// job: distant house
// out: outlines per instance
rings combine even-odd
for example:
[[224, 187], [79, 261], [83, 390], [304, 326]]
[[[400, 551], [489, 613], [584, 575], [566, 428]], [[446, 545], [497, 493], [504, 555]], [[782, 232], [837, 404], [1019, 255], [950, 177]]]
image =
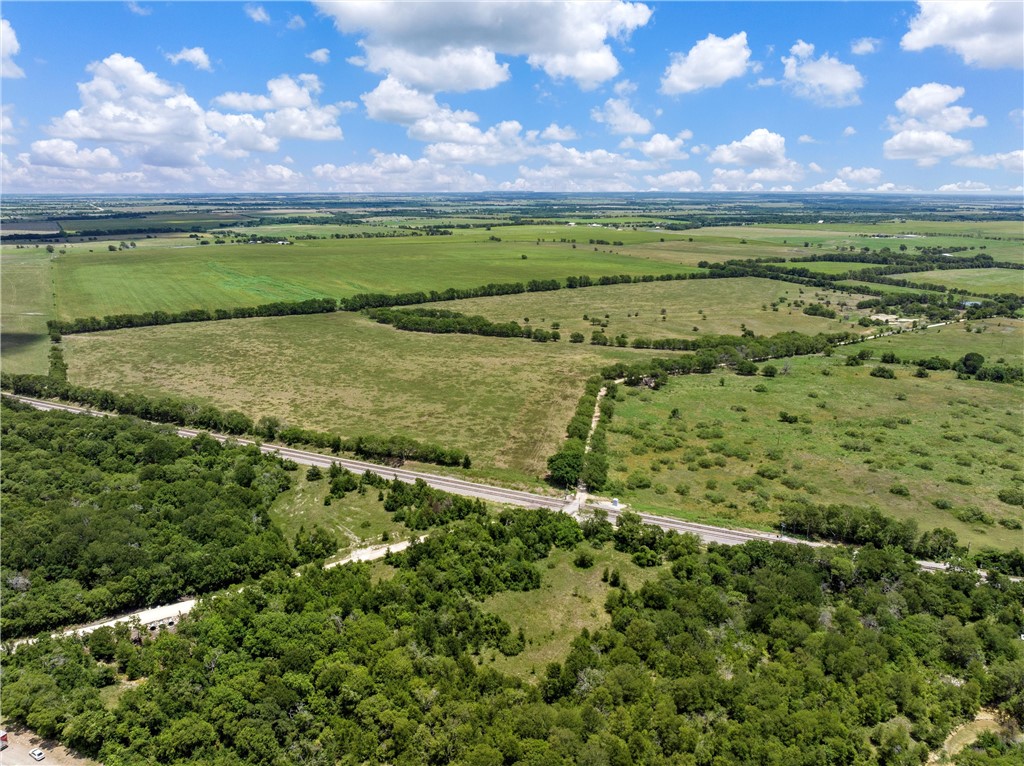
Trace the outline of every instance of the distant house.
[[974, 307], [980, 307], [982, 304], [978, 301], [964, 301], [960, 304], [962, 308], [966, 309]]

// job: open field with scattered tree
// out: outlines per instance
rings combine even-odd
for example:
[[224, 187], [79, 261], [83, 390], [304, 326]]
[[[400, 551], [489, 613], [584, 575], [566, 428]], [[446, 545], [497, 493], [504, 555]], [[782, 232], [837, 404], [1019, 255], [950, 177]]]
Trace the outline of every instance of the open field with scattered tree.
[[[758, 335], [771, 335], [779, 332], [796, 331], [810, 334], [850, 329], [850, 323], [867, 314], [852, 307], [865, 296], [806, 288], [778, 281], [754, 278], [661, 282], [591, 287], [547, 293], [470, 299], [446, 303], [445, 308], [471, 315], [480, 314], [494, 321], [530, 321], [548, 327], [555, 323], [565, 339], [575, 331], [583, 334], [587, 343], [595, 329], [612, 338], [623, 333], [631, 340], [639, 336], [654, 338], [673, 337], [693, 337], [703, 334], [740, 334], [746, 329]], [[831, 305], [851, 320], [846, 323], [803, 314], [802, 307], [815, 302]]]
[[[660, 391], [621, 388], [608, 438], [611, 483], [604, 490], [641, 509], [684, 517], [765, 526], [777, 523], [779, 510], [789, 502], [880, 507], [886, 515], [915, 520], [922, 530], [944, 526], [955, 531], [962, 542], [1008, 549], [1019, 546], [1024, 458], [1020, 447], [1024, 414], [1019, 388], [995, 383], [958, 380], [955, 371], [931, 372], [927, 378], [914, 377], [915, 366], [880, 365], [881, 351], [858, 366], [846, 366], [845, 357], [871, 347], [854, 345], [830, 357], [804, 357], [773, 364], [776, 375], [743, 377], [725, 371], [672, 379]], [[902, 356], [913, 356], [913, 334], [873, 342]], [[870, 374], [877, 367], [892, 367], [894, 380]], [[897, 342], [905, 338], [911, 341], [905, 350]]]

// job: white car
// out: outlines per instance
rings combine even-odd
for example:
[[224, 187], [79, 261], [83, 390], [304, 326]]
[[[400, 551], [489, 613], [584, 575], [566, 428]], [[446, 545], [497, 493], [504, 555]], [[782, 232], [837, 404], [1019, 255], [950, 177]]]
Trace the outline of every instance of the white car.
[[39, 761], [43, 760], [45, 756], [44, 752], [40, 749], [37, 748], [30, 751], [29, 754], [35, 761]]

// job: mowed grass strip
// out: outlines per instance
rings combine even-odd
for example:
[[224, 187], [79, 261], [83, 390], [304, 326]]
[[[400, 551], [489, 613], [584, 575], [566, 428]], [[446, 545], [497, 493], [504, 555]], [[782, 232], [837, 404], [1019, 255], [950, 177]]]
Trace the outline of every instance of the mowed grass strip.
[[958, 269], [940, 270], [890, 275], [895, 279], [906, 279], [914, 282], [938, 284], [979, 293], [988, 293], [992, 294], [1003, 293], [1024, 294], [1024, 270], [992, 268], [990, 269]]
[[398, 434], [468, 450], [477, 469], [506, 472], [509, 478], [534, 481], [545, 474], [546, 458], [557, 449], [587, 377], [609, 362], [651, 352], [633, 352], [557, 342], [542, 344], [525, 340], [425, 334], [399, 331], [354, 313], [184, 324], [65, 337], [71, 381], [118, 391], [186, 396], [258, 417], [279, 416], [285, 423], [343, 434]]
[[0, 254], [0, 290], [0, 357], [4, 371], [12, 373], [45, 373], [48, 368], [48, 350], [49, 344], [46, 323], [52, 312], [51, 256], [44, 248], [19, 249], [13, 246], [5, 246]]
[[[623, 389], [609, 436], [611, 479], [620, 483], [608, 490], [636, 508], [693, 519], [724, 521], [739, 525], [763, 526], [775, 523], [779, 505], [790, 500], [880, 507], [887, 515], [917, 520], [920, 529], [951, 527], [963, 542], [1006, 549], [1022, 545], [1022, 532], [998, 526], [999, 519], [1021, 519], [1021, 508], [998, 500], [998, 492], [1024, 481], [1021, 387], [957, 379], [954, 372], [933, 372], [928, 379], [913, 378], [912, 368], [894, 365], [895, 381], [869, 376], [876, 362], [848, 368], [840, 355], [831, 358], [806, 357], [789, 360], [789, 373], [772, 379], [737, 376], [728, 372], [672, 378], [663, 390]], [[955, 515], [976, 509], [988, 521], [963, 521]], [[782, 411], [797, 418], [795, 423], [780, 422]], [[950, 508], [937, 508], [933, 501], [948, 501]]]
[[293, 245], [197, 245], [195, 240], [177, 239], [164, 246], [153, 245], [115, 252], [97, 248], [91, 253], [78, 246], [55, 262], [59, 317], [68, 319], [85, 316], [239, 306], [322, 297], [343, 297], [363, 292], [391, 293], [484, 285], [491, 282], [526, 282], [532, 279], [564, 279], [570, 275], [655, 274], [678, 271], [677, 267], [613, 252], [608, 248], [572, 247], [571, 243], [491, 241], [487, 230], [458, 230], [451, 236], [296, 241]]
[[[851, 308], [864, 296], [815, 289], [767, 279], [745, 277], [733, 279], [696, 280], [626, 284], [561, 290], [556, 292], [469, 299], [444, 303], [443, 308], [471, 315], [481, 315], [495, 322], [514, 321], [548, 329], [556, 322], [564, 342], [572, 332], [581, 332], [588, 344], [593, 331], [600, 330], [610, 337], [624, 333], [630, 338], [696, 337], [702, 334], [741, 334], [744, 327], [759, 335], [769, 335], [785, 331], [810, 333], [864, 330], [854, 324], [807, 315], [791, 302], [801, 300], [806, 303], [827, 301], [834, 305], [839, 313], [853, 319], [868, 313]], [[775, 311], [771, 305], [781, 301]]]

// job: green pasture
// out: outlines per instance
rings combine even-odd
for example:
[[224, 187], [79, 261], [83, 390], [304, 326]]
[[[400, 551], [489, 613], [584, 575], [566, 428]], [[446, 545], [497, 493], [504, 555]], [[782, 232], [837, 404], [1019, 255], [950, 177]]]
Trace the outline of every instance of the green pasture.
[[48, 337], [46, 322], [52, 315], [51, 255], [43, 249], [5, 247], [0, 254], [0, 365], [4, 371], [14, 373], [46, 373], [48, 366]]
[[916, 360], [933, 356], [940, 356], [955, 361], [970, 352], [981, 353], [989, 363], [997, 363], [1003, 359], [1007, 364], [1024, 365], [1024, 320], [1000, 317], [983, 320], [964, 322], [874, 339], [855, 348], [869, 348], [878, 356], [887, 351], [892, 351], [899, 359]]
[[[786, 331], [796, 331], [811, 334], [844, 330], [864, 331], [851, 324], [803, 314], [802, 308], [789, 305], [796, 300], [854, 305], [863, 297], [759, 278], [736, 278], [642, 283], [602, 286], [552, 292], [489, 297], [447, 302], [441, 308], [473, 315], [482, 315], [493, 321], [515, 321], [549, 329], [557, 323], [564, 342], [572, 332], [581, 332], [588, 344], [593, 331], [600, 330], [610, 337], [625, 333], [629, 338], [695, 337], [701, 334], [741, 334], [744, 327], [761, 336]], [[839, 312], [853, 319], [868, 312], [851, 309]]]
[[940, 270], [891, 275], [897, 279], [902, 278], [921, 283], [941, 284], [951, 288], [956, 288], [978, 293], [1005, 293], [1024, 294], [1024, 271], [1009, 269], [990, 268], [992, 269], [960, 269]]
[[486, 230], [460, 230], [454, 236], [298, 241], [291, 245], [198, 245], [195, 240], [175, 240], [173, 245], [108, 253], [102, 245], [87, 253], [77, 246], [55, 262], [59, 317], [68, 319], [82, 316], [240, 306], [321, 297], [341, 297], [363, 292], [397, 292], [478, 286], [491, 282], [511, 282], [588, 275], [661, 273], [678, 271], [673, 265], [587, 247], [574, 248], [568, 243], [489, 241]]
[[468, 450], [479, 475], [534, 483], [546, 473], [546, 458], [558, 448], [588, 376], [617, 359], [642, 357], [651, 353], [560, 342], [543, 344], [526, 340], [426, 334], [400, 331], [350, 313], [170, 325], [113, 332], [65, 336], [70, 379], [77, 383], [119, 391], [188, 396], [256, 417], [277, 416], [285, 423], [344, 434], [405, 434], [414, 438]]
[[[815, 503], [875, 506], [898, 518], [914, 518], [922, 530], [941, 526], [953, 529], [963, 542], [1006, 549], [1022, 545], [1022, 532], [998, 525], [1000, 519], [1020, 519], [1021, 509], [998, 500], [997, 493], [1024, 479], [1022, 444], [1024, 410], [1020, 386], [958, 380], [954, 372], [933, 373], [923, 380], [912, 376], [911, 369], [895, 365], [895, 381], [869, 376], [876, 361], [857, 367], [844, 366], [844, 350], [833, 357], [802, 357], [775, 363], [789, 373], [773, 378], [741, 377], [726, 371], [674, 378], [661, 390], [621, 389], [609, 438], [612, 487], [607, 490], [635, 508], [686, 518], [712, 520], [750, 527], [774, 523], [779, 504], [800, 497]], [[990, 523], [964, 523], [953, 514], [972, 507]], [[798, 417], [797, 423], [781, 423], [780, 411]], [[934, 500], [949, 500], [953, 508], [943, 510], [933, 505]]]
[[[564, 660], [567, 646], [586, 628], [592, 632], [609, 624], [610, 618], [603, 605], [611, 587], [601, 579], [605, 569], [618, 569], [623, 582], [634, 590], [658, 575], [665, 567], [642, 568], [634, 564], [630, 556], [616, 551], [609, 545], [596, 550], [585, 541], [571, 551], [553, 549], [548, 557], [537, 565], [541, 572], [541, 584], [538, 590], [523, 592], [502, 592], [489, 597], [483, 603], [483, 609], [505, 619], [514, 631], [523, 630], [527, 648], [517, 656], [506, 657], [491, 649], [484, 654], [483, 663], [497, 670], [529, 680], [543, 679], [547, 663]], [[574, 566], [573, 561], [578, 551], [589, 551], [594, 557], [594, 566], [585, 570]]]

